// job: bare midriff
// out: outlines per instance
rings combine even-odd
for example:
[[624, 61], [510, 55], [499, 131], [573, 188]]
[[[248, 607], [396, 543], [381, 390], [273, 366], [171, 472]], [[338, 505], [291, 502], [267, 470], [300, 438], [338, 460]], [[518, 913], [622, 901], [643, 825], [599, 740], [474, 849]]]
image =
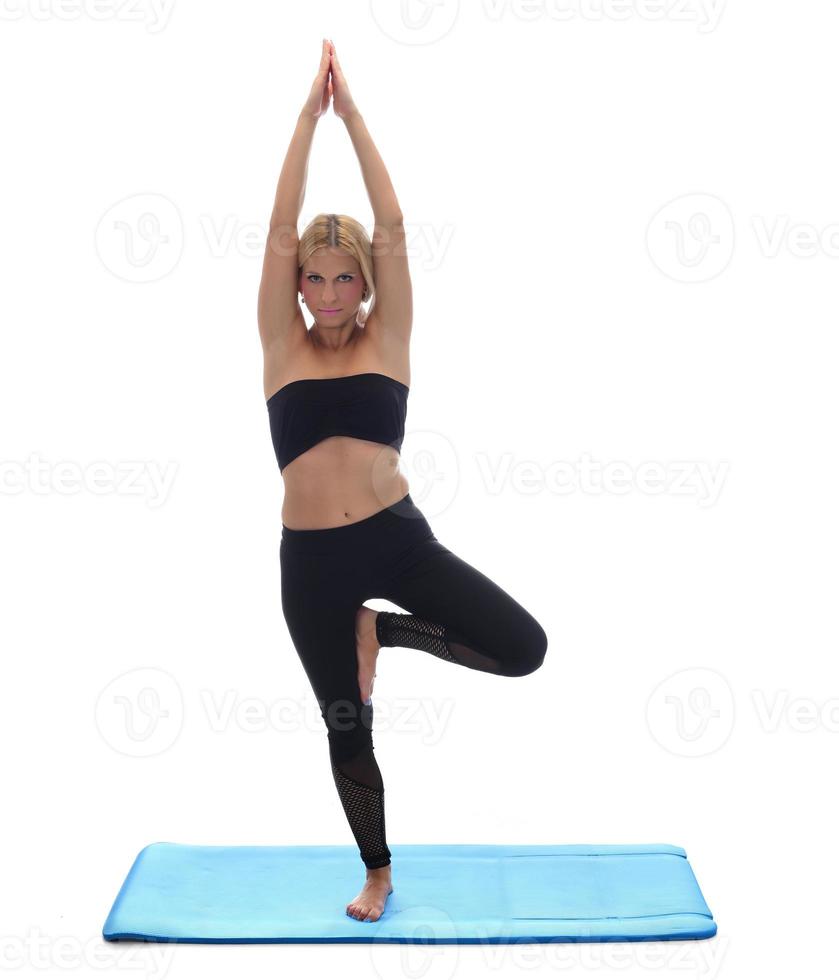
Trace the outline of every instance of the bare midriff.
[[358, 521], [370, 516], [402, 499], [409, 491], [408, 481], [399, 468], [400, 454], [394, 447], [346, 436], [329, 436], [291, 461], [282, 471], [285, 490], [282, 511], [282, 523], [292, 529], [316, 529], [340, 526]]
[[[395, 447], [349, 436], [336, 435], [322, 440], [289, 462], [281, 471], [285, 489], [281, 515], [283, 524], [290, 529], [319, 529], [346, 525], [373, 515], [402, 499], [409, 491], [408, 480], [399, 469], [400, 455]], [[374, 311], [367, 326], [359, 329], [353, 341], [339, 357], [314, 351], [301, 314], [287, 344], [276, 346], [276, 357], [265, 361], [264, 386], [266, 399], [285, 385], [297, 379], [345, 376], [369, 372], [381, 373], [410, 386], [410, 370], [407, 347], [398, 343], [387, 345]]]

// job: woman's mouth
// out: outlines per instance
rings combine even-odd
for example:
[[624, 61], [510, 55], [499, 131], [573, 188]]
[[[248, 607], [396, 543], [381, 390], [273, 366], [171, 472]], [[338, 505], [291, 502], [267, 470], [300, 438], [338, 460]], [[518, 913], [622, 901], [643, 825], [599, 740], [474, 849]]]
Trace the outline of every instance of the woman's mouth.
[[323, 312], [328, 314], [333, 313], [339, 312], [341, 308], [337, 308], [333, 309], [319, 309], [319, 312]]

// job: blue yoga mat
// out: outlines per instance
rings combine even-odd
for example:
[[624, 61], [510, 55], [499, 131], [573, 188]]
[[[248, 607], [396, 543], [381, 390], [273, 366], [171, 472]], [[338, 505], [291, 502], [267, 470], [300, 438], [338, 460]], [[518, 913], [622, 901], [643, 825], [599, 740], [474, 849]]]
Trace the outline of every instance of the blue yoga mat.
[[135, 939], [209, 943], [300, 942], [371, 942], [460, 943], [700, 939], [714, 936], [717, 929], [683, 849], [672, 845], [392, 845], [393, 889], [381, 918], [374, 922], [355, 920], [344, 911], [364, 883], [364, 869], [355, 846], [202, 846], [161, 842], [148, 845], [137, 856], [115, 900], [102, 930], [105, 940]]

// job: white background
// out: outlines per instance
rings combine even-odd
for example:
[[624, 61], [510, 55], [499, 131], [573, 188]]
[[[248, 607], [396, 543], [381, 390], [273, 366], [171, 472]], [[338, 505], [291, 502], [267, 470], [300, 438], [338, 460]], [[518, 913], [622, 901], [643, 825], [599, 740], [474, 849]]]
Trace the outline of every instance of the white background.
[[[18, 0], [3, 7], [0, 37], [3, 91], [2, 267], [2, 579], [4, 678], [0, 691], [4, 794], [0, 905], [4, 965], [14, 976], [267, 976], [340, 967], [342, 976], [518, 973], [742, 978], [819, 974], [834, 955], [836, 703], [836, 274], [839, 257], [835, 75], [836, 9], [824, 2], [628, 3], [442, 3], [424, 8], [377, 2], [104, 4]], [[388, 843], [672, 843], [684, 847], [720, 931], [712, 941], [604, 946], [505, 948], [368, 946], [195, 946], [166, 951], [104, 943], [100, 928], [137, 851], [154, 840], [201, 844], [353, 844], [329, 771], [325, 730], [280, 612], [281, 487], [265, 411], [255, 306], [268, 216], [288, 141], [317, 69], [322, 36], [333, 37], [351, 90], [390, 172], [408, 227], [414, 299], [411, 390], [402, 472], [440, 540], [508, 590], [541, 621], [550, 639], [544, 668], [520, 680], [467, 671], [412, 649], [383, 650], [376, 679], [376, 754], [386, 782]], [[354, 215], [372, 231], [372, 213], [345, 126], [330, 110], [316, 130], [300, 228], [322, 210]], [[339, 911], [358, 890], [335, 889]]]

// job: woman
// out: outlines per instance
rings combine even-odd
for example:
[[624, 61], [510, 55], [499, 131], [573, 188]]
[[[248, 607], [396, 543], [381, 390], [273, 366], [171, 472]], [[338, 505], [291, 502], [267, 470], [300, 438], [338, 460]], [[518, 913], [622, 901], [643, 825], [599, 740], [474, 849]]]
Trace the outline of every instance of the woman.
[[[297, 123], [279, 179], [264, 258], [257, 316], [264, 354], [264, 383], [272, 438], [285, 487], [280, 551], [282, 607], [290, 635], [319, 703], [326, 727], [333, 780], [366, 869], [366, 883], [345, 909], [354, 919], [377, 921], [392, 890], [390, 857], [385, 835], [384, 784], [373, 752], [371, 697], [379, 648], [399, 646], [422, 650], [461, 666], [510, 677], [526, 675], [542, 665], [548, 638], [539, 623], [505, 591], [441, 544], [412, 498], [399, 466], [410, 381], [409, 358], [412, 298], [401, 211], [385, 167], [351, 97], [333, 45], [325, 39], [318, 74]], [[304, 195], [308, 156], [316, 123], [331, 101], [356, 150], [374, 214], [375, 230], [372, 243], [361, 224], [345, 215], [319, 214], [298, 238], [297, 223]], [[363, 602], [381, 596], [408, 612], [376, 611]], [[298, 290], [314, 321], [308, 329], [297, 299]], [[370, 300], [366, 315], [360, 303]]]

